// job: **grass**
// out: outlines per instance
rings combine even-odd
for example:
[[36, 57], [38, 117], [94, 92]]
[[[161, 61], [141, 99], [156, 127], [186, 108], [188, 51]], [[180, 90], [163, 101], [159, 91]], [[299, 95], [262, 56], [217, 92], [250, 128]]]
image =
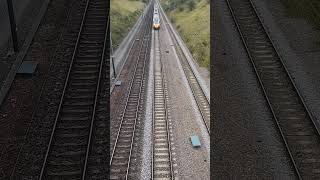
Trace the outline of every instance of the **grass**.
[[162, 0], [162, 4], [167, 14], [171, 20], [175, 27], [179, 32], [182, 38], [187, 45], [192, 54], [194, 59], [197, 60], [198, 64], [202, 67], [204, 67], [210, 70], [210, 8], [209, 1], [205, 0], [191, 0], [195, 2], [195, 7], [191, 9], [183, 1], [174, 9], [168, 7], [171, 1], [176, 1], [174, 0]]
[[111, 29], [113, 46], [116, 48], [134, 25], [141, 13], [143, 8], [144, 4], [142, 1], [138, 0], [111, 0], [111, 9], [110, 13], [111, 21]]

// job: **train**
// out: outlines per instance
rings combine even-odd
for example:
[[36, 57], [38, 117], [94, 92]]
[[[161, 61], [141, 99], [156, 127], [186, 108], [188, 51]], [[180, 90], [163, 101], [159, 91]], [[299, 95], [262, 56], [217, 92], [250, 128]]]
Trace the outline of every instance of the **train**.
[[157, 5], [154, 5], [153, 21], [153, 27], [155, 30], [159, 30], [160, 28], [160, 22], [159, 9]]

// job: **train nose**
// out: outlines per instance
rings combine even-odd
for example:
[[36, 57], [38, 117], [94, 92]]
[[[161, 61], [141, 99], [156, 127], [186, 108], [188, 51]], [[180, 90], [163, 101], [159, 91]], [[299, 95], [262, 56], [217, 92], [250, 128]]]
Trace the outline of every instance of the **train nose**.
[[161, 28], [160, 27], [160, 24], [154, 24], [154, 28], [157, 29]]

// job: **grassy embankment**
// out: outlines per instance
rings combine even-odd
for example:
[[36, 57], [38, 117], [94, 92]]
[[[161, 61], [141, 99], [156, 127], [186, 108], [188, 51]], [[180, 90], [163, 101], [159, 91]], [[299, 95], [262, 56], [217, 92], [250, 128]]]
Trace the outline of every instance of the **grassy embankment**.
[[177, 30], [178, 30], [184, 41], [187, 45], [193, 56], [197, 61], [199, 65], [206, 68], [210, 70], [210, 0], [162, 0], [161, 2], [164, 9]]
[[143, 8], [144, 5], [143, 0], [111, 0], [111, 4], [110, 2], [111, 8], [110, 14], [111, 20], [111, 26], [112, 40], [114, 49], [116, 49], [121, 42], [133, 26], [142, 12]]

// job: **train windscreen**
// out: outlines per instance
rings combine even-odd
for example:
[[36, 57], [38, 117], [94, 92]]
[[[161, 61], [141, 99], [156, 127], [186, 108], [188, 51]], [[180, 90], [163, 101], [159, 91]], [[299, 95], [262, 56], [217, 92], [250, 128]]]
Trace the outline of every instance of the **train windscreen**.
[[160, 22], [160, 20], [158, 16], [155, 16], [153, 20], [154, 23], [159, 24]]

